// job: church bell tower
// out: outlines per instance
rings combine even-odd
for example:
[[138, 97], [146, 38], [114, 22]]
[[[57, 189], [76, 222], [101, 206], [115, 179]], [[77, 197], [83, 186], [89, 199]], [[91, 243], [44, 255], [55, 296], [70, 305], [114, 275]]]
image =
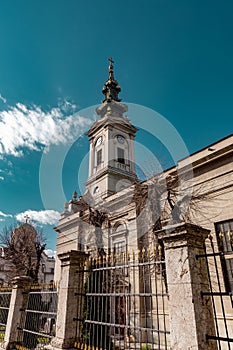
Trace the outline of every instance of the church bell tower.
[[118, 96], [121, 89], [118, 83], [114, 78], [113, 60], [110, 58], [109, 72], [107, 80], [102, 90], [105, 98], [100, 106], [96, 110], [97, 115], [101, 117], [95, 121], [91, 129], [86, 133], [89, 137], [90, 146], [89, 161], [89, 173], [88, 180], [86, 184], [86, 188], [94, 198], [105, 198], [131, 185], [137, 179], [136, 175], [134, 151], [134, 140], [137, 129], [130, 123], [127, 116], [124, 116], [128, 109], [127, 105], [123, 104]]

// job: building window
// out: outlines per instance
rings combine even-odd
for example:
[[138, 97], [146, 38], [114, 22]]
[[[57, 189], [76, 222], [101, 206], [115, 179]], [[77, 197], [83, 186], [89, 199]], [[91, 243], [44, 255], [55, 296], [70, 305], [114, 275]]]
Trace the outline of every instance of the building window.
[[[232, 220], [224, 221], [225, 222], [216, 223], [215, 226], [219, 248], [219, 250], [225, 253], [227, 252], [228, 254], [221, 256], [221, 261], [225, 286], [227, 292], [232, 292], [233, 290], [233, 218]], [[228, 253], [232, 253], [232, 255], [230, 254]]]
[[117, 159], [118, 157], [117, 161], [120, 163], [125, 164], [124, 150], [123, 149], [118, 147], [117, 150]]
[[[125, 262], [126, 257], [124, 253], [126, 252], [126, 242], [124, 241], [118, 241], [120, 242], [115, 242], [113, 247], [114, 259], [115, 265], [121, 265], [126, 263], [126, 260]], [[122, 271], [119, 270], [119, 272], [118, 270], [119, 277]]]
[[102, 149], [101, 149], [97, 151], [97, 166], [99, 166], [102, 162]]
[[50, 273], [53, 274], [54, 274], [54, 268], [50, 268]]
[[115, 242], [114, 245], [114, 253], [117, 254], [125, 252], [125, 241], [118, 241], [120, 242]]

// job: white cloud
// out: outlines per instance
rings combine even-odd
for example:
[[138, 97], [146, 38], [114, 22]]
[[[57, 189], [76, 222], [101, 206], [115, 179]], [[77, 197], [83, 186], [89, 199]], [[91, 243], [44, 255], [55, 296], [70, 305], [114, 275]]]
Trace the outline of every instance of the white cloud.
[[66, 98], [67, 99], [61, 100], [59, 101], [58, 105], [61, 110], [67, 113], [68, 111], [68, 113], [73, 112], [78, 109], [77, 108], [78, 106], [72, 102], [68, 101], [70, 100]]
[[27, 211], [20, 213], [16, 215], [16, 219], [21, 222], [23, 222], [25, 221], [25, 217], [29, 217], [29, 220], [33, 220], [39, 223], [44, 224], [48, 224], [53, 225], [57, 223], [60, 217], [60, 213], [54, 210], [47, 210], [39, 211], [27, 210]]
[[[61, 106], [56, 108], [53, 108], [47, 112], [43, 111], [39, 106], [28, 107], [21, 103], [17, 103], [14, 107], [10, 107], [9, 110], [1, 111], [0, 114], [0, 155], [7, 155], [22, 156], [24, 148], [38, 151], [44, 148], [47, 151], [51, 145], [65, 144], [76, 139], [80, 136], [93, 121], [83, 117], [74, 112], [75, 106], [74, 104], [68, 105], [66, 100], [65, 108]], [[67, 112], [67, 107], [70, 107], [70, 115], [66, 116], [64, 108]]]
[[7, 101], [6, 98], [3, 97], [1, 93], [0, 95], [0, 100], [4, 103], [8, 102]]
[[50, 249], [45, 249], [45, 251], [43, 252], [45, 252], [47, 256], [52, 257], [54, 257], [55, 259], [56, 255], [56, 251], [54, 251]]
[[4, 168], [6, 169], [0, 169], [0, 181], [4, 181], [7, 176], [13, 176], [13, 172], [11, 170]]
[[11, 214], [7, 214], [1, 211], [0, 212], [0, 216], [5, 217], [12, 217], [12, 215]]

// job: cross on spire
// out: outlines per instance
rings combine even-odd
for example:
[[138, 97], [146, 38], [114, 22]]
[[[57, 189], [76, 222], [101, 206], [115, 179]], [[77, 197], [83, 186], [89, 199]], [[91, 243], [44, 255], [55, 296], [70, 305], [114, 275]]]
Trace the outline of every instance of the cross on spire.
[[28, 223], [28, 221], [30, 218], [27, 214], [24, 216], [25, 222], [26, 223]]
[[108, 60], [109, 60], [111, 65], [115, 62], [113, 60], [111, 56]]

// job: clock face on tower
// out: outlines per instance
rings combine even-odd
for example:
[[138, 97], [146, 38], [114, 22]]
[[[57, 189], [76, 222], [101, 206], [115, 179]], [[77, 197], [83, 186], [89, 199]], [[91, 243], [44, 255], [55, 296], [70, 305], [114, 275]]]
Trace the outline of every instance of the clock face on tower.
[[101, 136], [97, 139], [96, 143], [96, 147], [97, 146], [101, 145], [102, 141], [102, 136]]
[[117, 135], [117, 139], [119, 143], [124, 144], [125, 140], [125, 138], [121, 135]]

